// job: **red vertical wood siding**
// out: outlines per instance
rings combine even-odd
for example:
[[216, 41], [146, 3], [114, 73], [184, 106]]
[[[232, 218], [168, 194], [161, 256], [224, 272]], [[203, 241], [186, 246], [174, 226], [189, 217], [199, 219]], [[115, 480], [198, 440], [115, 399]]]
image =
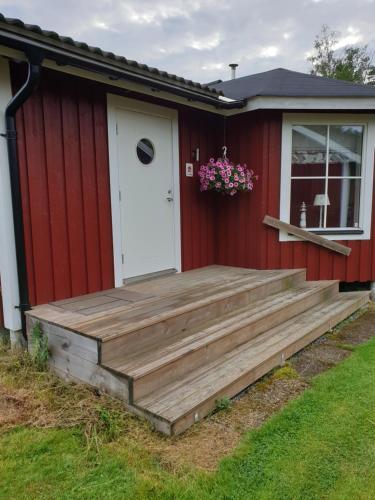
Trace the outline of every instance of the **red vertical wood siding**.
[[[27, 265], [31, 303], [35, 305], [112, 287], [114, 282], [106, 108], [106, 92], [120, 92], [112, 87], [44, 70], [40, 87], [17, 113], [18, 150], [20, 164]], [[306, 267], [309, 279], [339, 279], [345, 281], [362, 281], [375, 280], [375, 244], [373, 240], [346, 242], [353, 249], [350, 257], [346, 258], [304, 242], [278, 242], [278, 232], [261, 224], [265, 213], [279, 218], [281, 135], [281, 113], [264, 111], [242, 114], [228, 118], [143, 96], [132, 94], [133, 97], [176, 108], [179, 114], [179, 130], [182, 268], [187, 270], [213, 264], [231, 265], [264, 269]], [[252, 193], [229, 198], [213, 193], [199, 193], [198, 166], [211, 157], [218, 157], [225, 141], [232, 160], [246, 162], [260, 177]], [[23, 81], [24, 75], [13, 68], [13, 82], [15, 89]], [[185, 177], [185, 163], [194, 163], [194, 177]], [[200, 151], [200, 161], [196, 162], [193, 155], [197, 147]], [[375, 233], [375, 210], [371, 222]]]
[[[260, 267], [264, 249], [260, 246], [259, 235], [262, 228], [259, 220], [260, 214], [263, 210], [262, 203], [264, 202], [263, 187], [267, 180], [257, 183], [253, 192], [249, 195], [243, 194], [232, 197], [217, 196], [217, 209], [218, 223], [216, 229], [216, 244], [218, 251], [218, 264], [248, 267]], [[250, 121], [244, 114], [226, 120], [226, 141], [228, 148], [228, 156], [234, 161], [245, 162], [258, 173], [263, 160], [263, 139], [260, 131], [261, 123], [257, 115]]]
[[[105, 289], [111, 288], [114, 282], [107, 128], [106, 93], [120, 90], [44, 69], [40, 87], [17, 113], [18, 148], [20, 167], [28, 278], [31, 305], [34, 305]], [[197, 171], [200, 163], [193, 160], [193, 152], [198, 146], [202, 160], [219, 154], [218, 139], [222, 131], [222, 119], [214, 114], [190, 109], [184, 106], [167, 104], [179, 111], [181, 199], [182, 266], [183, 271], [216, 263], [215, 230], [215, 197], [200, 195]], [[25, 80], [22, 68], [12, 67], [14, 90]], [[194, 164], [194, 178], [185, 177], [186, 162]], [[143, 96], [141, 99], [165, 105], [163, 101]]]
[[[180, 107], [179, 111], [180, 159], [180, 186], [181, 208], [181, 232], [182, 266], [184, 271], [213, 264], [216, 262], [216, 253], [215, 238], [218, 221], [216, 211], [216, 197], [214, 193], [201, 193], [199, 189], [199, 179], [197, 173], [200, 164], [213, 156], [218, 156], [220, 152], [219, 148], [222, 132], [222, 120], [217, 116], [207, 113]], [[194, 163], [194, 177], [185, 177], [185, 163]], [[198, 147], [200, 152], [200, 162], [194, 161], [193, 151]]]
[[[53, 72], [45, 71], [39, 88], [17, 113], [18, 149], [19, 154], [29, 289], [31, 303], [34, 305], [113, 287], [113, 257], [110, 200], [105, 92], [98, 86], [87, 81], [66, 77]], [[23, 77], [16, 70], [13, 81], [15, 88]]]
[[227, 123], [229, 152], [233, 160], [245, 162], [255, 170], [260, 176], [254, 191], [248, 195], [242, 195], [231, 198], [223, 198], [217, 209], [221, 222], [218, 226], [217, 243], [219, 249], [218, 264], [235, 265], [264, 269], [283, 268], [307, 268], [307, 278], [313, 280], [324, 279], [338, 279], [345, 282], [375, 280], [375, 203], [373, 206], [371, 240], [341, 241], [352, 248], [352, 253], [348, 258], [306, 242], [279, 242], [278, 231], [262, 225], [265, 213], [275, 217], [280, 217], [281, 138], [282, 113], [263, 111], [243, 114], [229, 119]]

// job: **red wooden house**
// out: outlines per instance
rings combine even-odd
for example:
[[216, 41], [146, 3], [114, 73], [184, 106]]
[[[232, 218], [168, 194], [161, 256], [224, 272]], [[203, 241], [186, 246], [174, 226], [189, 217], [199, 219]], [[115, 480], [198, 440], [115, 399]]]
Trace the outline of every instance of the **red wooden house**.
[[[21, 330], [25, 311], [35, 306], [120, 287], [138, 277], [197, 269], [212, 265], [264, 270], [306, 268], [308, 280], [339, 280], [343, 282], [375, 282], [375, 258], [373, 184], [375, 133], [375, 88], [279, 69], [236, 79], [204, 85], [140, 64], [48, 31], [0, 16], [0, 112], [6, 125], [0, 140], [0, 267], [5, 327], [14, 332]], [[224, 144], [232, 161], [246, 163], [260, 176], [253, 192], [229, 196], [199, 191], [198, 167], [212, 157], [221, 156]], [[352, 249], [349, 257], [310, 241], [303, 241], [292, 232], [273, 229], [262, 223], [266, 214], [327, 241], [336, 241]]]

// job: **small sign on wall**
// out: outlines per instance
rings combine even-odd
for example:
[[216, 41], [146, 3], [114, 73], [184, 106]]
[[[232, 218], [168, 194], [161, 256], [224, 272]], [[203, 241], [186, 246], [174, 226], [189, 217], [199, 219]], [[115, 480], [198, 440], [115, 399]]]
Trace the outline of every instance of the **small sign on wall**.
[[194, 173], [193, 164], [191, 163], [186, 163], [186, 176], [189, 177], [193, 177]]

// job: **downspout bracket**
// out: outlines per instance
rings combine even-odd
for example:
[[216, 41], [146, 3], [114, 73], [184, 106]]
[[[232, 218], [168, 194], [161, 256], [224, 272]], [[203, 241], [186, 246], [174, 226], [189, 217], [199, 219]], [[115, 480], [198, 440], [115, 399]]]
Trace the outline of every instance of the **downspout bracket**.
[[16, 140], [17, 136], [17, 132], [15, 131], [10, 130], [5, 133], [0, 133], [0, 136], [7, 139], [8, 140]]

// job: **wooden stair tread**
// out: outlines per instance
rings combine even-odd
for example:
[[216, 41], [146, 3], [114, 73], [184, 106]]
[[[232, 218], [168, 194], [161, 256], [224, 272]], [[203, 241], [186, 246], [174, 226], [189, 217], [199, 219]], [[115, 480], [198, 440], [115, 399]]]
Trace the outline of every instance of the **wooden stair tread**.
[[239, 309], [234, 309], [225, 314], [191, 330], [177, 333], [174, 338], [169, 337], [164, 344], [153, 345], [151, 338], [149, 350], [138, 353], [132, 353], [126, 358], [105, 364], [107, 368], [135, 379], [139, 378], [160, 368], [192, 351], [199, 349], [222, 337], [228, 335], [242, 327], [254, 323], [267, 316], [284, 308], [290, 304], [302, 301], [313, 294], [336, 285], [337, 281], [319, 281], [315, 282], [306, 282], [294, 288], [271, 295], [265, 299], [261, 299]]
[[[36, 306], [27, 314], [41, 317], [52, 324], [57, 324], [81, 333], [78, 327], [80, 323], [93, 326], [104, 318], [108, 320], [115, 317], [127, 315], [129, 311], [137, 310], [164, 298], [188, 294], [198, 289], [210, 291], [214, 286], [227, 286], [237, 280], [244, 279], [255, 279], [263, 275], [270, 277], [281, 271], [270, 270], [264, 271], [226, 266], [211, 265], [206, 267], [197, 269], [182, 273], [160, 277], [156, 279], [129, 284], [122, 287], [91, 293], [70, 299], [66, 299], [47, 304]], [[73, 309], [68, 309], [69, 304], [74, 304], [83, 300], [89, 300], [108, 295], [124, 292], [133, 292], [140, 295], [147, 295], [148, 298], [129, 305], [118, 307], [109, 315], [107, 311], [95, 313], [90, 319]], [[85, 335], [94, 336], [91, 331]], [[299, 272], [303, 270], [293, 270]]]
[[228, 388], [247, 373], [254, 371], [269, 359], [281, 352], [289, 346], [306, 337], [309, 333], [326, 326], [327, 330], [349, 315], [368, 301], [368, 292], [352, 292], [342, 294], [338, 297], [329, 300], [269, 330], [246, 343], [228, 352], [209, 364], [193, 371], [180, 379], [157, 390], [135, 402], [135, 406], [170, 423], [174, 423], [193, 411], [208, 400]]
[[206, 286], [198, 285], [182, 292], [145, 301], [138, 305], [134, 304], [113, 313], [110, 317], [104, 316], [99, 318], [85, 319], [75, 325], [75, 329], [86, 335], [91, 335], [95, 333], [95, 337], [105, 342], [147, 326], [160, 322], [164, 320], [207, 305], [224, 298], [234, 296], [242, 291], [255, 289], [271, 282], [298, 275], [305, 271], [298, 270], [274, 271], [248, 274], [244, 276], [239, 276], [238, 279], [226, 281], [213, 287], [211, 283]]

